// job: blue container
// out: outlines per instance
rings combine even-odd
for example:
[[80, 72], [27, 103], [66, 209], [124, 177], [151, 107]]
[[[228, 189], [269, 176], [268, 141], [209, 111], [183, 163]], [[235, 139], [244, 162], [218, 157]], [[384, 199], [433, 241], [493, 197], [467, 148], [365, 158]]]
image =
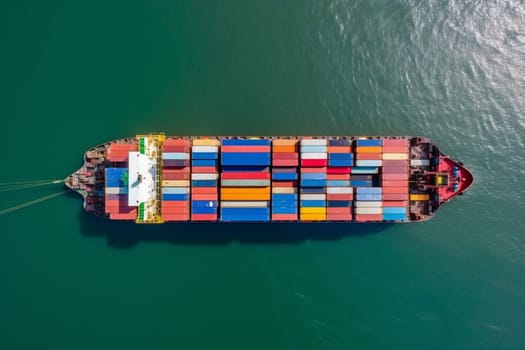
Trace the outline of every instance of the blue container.
[[272, 210], [272, 214], [297, 214], [298, 212], [298, 211], [297, 207], [273, 207]]
[[358, 195], [359, 194], [381, 194], [382, 192], [382, 188], [380, 187], [359, 187], [356, 190]]
[[165, 201], [185, 201], [189, 199], [189, 195], [187, 194], [163, 194], [162, 196], [162, 200]]
[[244, 165], [249, 166], [263, 166], [261, 165], [269, 166], [271, 163], [271, 157], [270, 153], [260, 153], [256, 152], [250, 153], [237, 153], [239, 152], [232, 153], [222, 153], [221, 160], [221, 164], [227, 166], [240, 166]]
[[371, 187], [372, 185], [372, 181], [369, 180], [365, 181], [357, 180], [359, 181], [352, 181], [351, 179], [350, 183], [352, 187]]
[[272, 143], [270, 139], [223, 139], [225, 140], [221, 140], [221, 145], [226, 146], [250, 146], [248, 145], [257, 146], [268, 146]]
[[123, 185], [123, 183], [119, 180], [121, 179], [115, 178], [110, 178], [106, 177], [106, 187], [122, 187]]
[[209, 159], [193, 159], [191, 162], [192, 166], [198, 167], [197, 166], [205, 167], [216, 166], [218, 165], [218, 161], [217, 160]]
[[326, 180], [301, 180], [301, 182], [300, 186], [303, 187], [319, 187], [326, 186]]
[[325, 173], [302, 173], [301, 175], [301, 179], [304, 180], [326, 180], [327, 178], [327, 174]]
[[233, 208], [227, 207], [229, 208], [221, 208], [221, 215], [269, 215], [271, 209], [267, 208]]
[[378, 139], [365, 139], [363, 140], [357, 140], [356, 143], [357, 146], [382, 146], [382, 140]]
[[191, 201], [191, 206], [194, 207], [202, 207], [217, 208], [218, 206], [218, 201], [208, 200], [198, 200], [196, 201]]
[[191, 183], [192, 187], [217, 187], [217, 180], [192, 180]]
[[270, 215], [263, 215], [249, 214], [245, 215], [231, 214], [221, 214], [221, 216], [220, 220], [226, 222], [259, 222], [270, 221]]
[[[394, 213], [383, 213], [383, 217], [382, 215], [383, 220], [389, 220], [402, 221], [406, 221], [407, 219], [407, 218], [406, 214]], [[384, 208], [383, 209], [384, 211]]]
[[329, 146], [350, 146], [352, 145], [352, 141], [347, 139], [329, 139], [328, 142]]
[[383, 213], [386, 214], [401, 214], [405, 216], [407, 215], [407, 209], [404, 207], [384, 207], [383, 209]]
[[325, 187], [302, 187], [299, 191], [303, 194], [324, 194], [325, 192]]
[[351, 153], [329, 153], [328, 155], [328, 159], [331, 160], [352, 160], [353, 158], [353, 154]]
[[327, 201], [327, 207], [352, 207], [353, 202], [351, 201]]
[[284, 172], [283, 173], [279, 172], [280, 173], [272, 173], [272, 180], [280, 180], [284, 181], [297, 180], [298, 178], [298, 173]]
[[327, 187], [350, 187], [350, 181], [348, 180], [327, 180]]
[[382, 199], [382, 195], [380, 194], [357, 194], [356, 196], [356, 200], [361, 201], [381, 201]]
[[354, 174], [377, 174], [379, 171], [378, 167], [364, 167], [360, 166], [362, 167], [354, 167], [351, 169], [351, 173]]
[[212, 207], [196, 206], [198, 207], [192, 206], [191, 211], [194, 214], [216, 214], [218, 209], [216, 207]]
[[194, 152], [196, 153], [192, 153], [192, 159], [218, 159], [218, 153], [214, 152]]
[[353, 160], [329, 160], [328, 162], [328, 166], [335, 167], [349, 167], [353, 165]]
[[297, 201], [298, 197], [298, 195], [296, 194], [272, 194], [271, 199], [272, 197], [272, 202], [275, 201]]
[[322, 200], [301, 200], [300, 204], [302, 208], [303, 207], [325, 207], [326, 205], [326, 201]]

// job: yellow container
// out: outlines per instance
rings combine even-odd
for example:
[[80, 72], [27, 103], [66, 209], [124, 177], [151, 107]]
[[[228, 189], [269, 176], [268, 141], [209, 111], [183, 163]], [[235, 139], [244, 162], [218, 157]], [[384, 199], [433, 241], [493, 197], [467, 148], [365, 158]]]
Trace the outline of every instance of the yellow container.
[[356, 147], [356, 152], [359, 153], [381, 153], [382, 151], [382, 147], [378, 146], [362, 146], [360, 147]]
[[325, 215], [326, 213], [326, 208], [324, 207], [301, 207], [300, 209], [300, 213], [303, 214], [321, 214]]
[[428, 201], [429, 199], [429, 195], [427, 194], [410, 194], [410, 200], [415, 201]]
[[270, 193], [264, 194], [251, 194], [235, 193], [231, 193], [227, 194], [221, 193], [220, 198], [221, 200], [226, 201], [233, 201], [231, 200], [237, 201], [239, 200], [244, 201], [248, 200], [259, 201], [267, 201], [271, 199], [271, 195]]
[[307, 221], [325, 221], [326, 219], [326, 214], [305, 214], [301, 213], [300, 216], [300, 220]]
[[195, 139], [192, 141], [192, 145], [195, 146], [218, 146], [220, 145], [220, 141], [216, 139]]
[[189, 187], [190, 185], [190, 181], [188, 180], [165, 180], [163, 181], [162, 182], [162, 187]]
[[384, 160], [407, 160], [408, 158], [408, 154], [406, 153], [383, 153], [382, 158]]

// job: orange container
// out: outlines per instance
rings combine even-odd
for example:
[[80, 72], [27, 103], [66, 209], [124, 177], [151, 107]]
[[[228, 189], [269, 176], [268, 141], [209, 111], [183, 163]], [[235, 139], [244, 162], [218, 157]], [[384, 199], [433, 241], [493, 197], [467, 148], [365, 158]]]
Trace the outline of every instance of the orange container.
[[383, 153], [407, 153], [409, 152], [408, 147], [404, 147], [386, 146], [388, 147], [383, 146]]
[[352, 213], [352, 208], [350, 207], [328, 207], [327, 210], [327, 214], [347, 214], [347, 215]]
[[297, 221], [298, 219], [298, 215], [296, 214], [272, 214], [271, 219], [273, 221]]
[[222, 187], [220, 191], [221, 191], [221, 195], [226, 194], [269, 194], [270, 192], [270, 188], [269, 186], [267, 187]]
[[327, 214], [327, 216], [326, 220], [329, 221], [351, 221], [352, 219], [352, 215], [350, 214]]
[[297, 145], [299, 140], [295, 139], [274, 139], [276, 140], [272, 140], [272, 144], [274, 147], [279, 146], [292, 146]]
[[272, 187], [297, 187], [297, 181], [272, 181]]
[[327, 180], [350, 180], [350, 174], [327, 174]]
[[191, 142], [189, 140], [179, 139], [173, 139], [169, 138], [164, 140], [163, 145], [183, 146], [191, 146]]
[[409, 177], [409, 174], [407, 173], [399, 173], [397, 174], [383, 174], [382, 176], [382, 180], [401, 180], [408, 181]]
[[383, 187], [382, 189], [382, 193], [387, 194], [393, 194], [402, 193], [404, 194], [409, 192], [408, 190], [408, 186], [404, 185], [406, 186], [392, 187]]
[[165, 208], [184, 208], [188, 207], [189, 209], [189, 201], [162, 201], [161, 204], [161, 208], [162, 210]]
[[392, 200], [396, 201], [398, 200], [405, 201], [409, 199], [409, 194], [407, 193], [397, 193], [391, 194], [383, 193], [382, 196], [383, 201], [388, 201]]
[[290, 146], [274, 146], [272, 147], [273, 153], [297, 153], [297, 147], [292, 145]]
[[113, 220], [135, 220], [137, 217], [137, 212], [135, 211], [136, 212], [124, 213], [111, 213], [110, 215], [110, 219]]
[[162, 175], [162, 179], [166, 181], [173, 180], [189, 180], [190, 178], [190, 173], [188, 172], [184, 172], [186, 173], [163, 173]]
[[300, 170], [303, 173], [326, 173], [327, 171], [327, 167], [301, 167]]
[[189, 215], [187, 214], [165, 214], [167, 215], [162, 215], [162, 219], [165, 221], [189, 221]]
[[380, 153], [359, 153], [356, 155], [356, 159], [359, 160], [382, 160], [382, 154]]
[[218, 199], [218, 195], [216, 194], [192, 194], [191, 197], [191, 199], [196, 201], [199, 200], [216, 200]]
[[356, 147], [356, 153], [381, 153], [382, 151], [382, 147], [380, 146], [363, 146], [359, 147], [360, 146]]
[[271, 195], [270, 193], [264, 194], [236, 193], [232, 193], [228, 194], [221, 194], [220, 197], [221, 200], [251, 200], [258, 201], [269, 200], [271, 199]]
[[383, 201], [383, 207], [407, 207], [408, 205], [408, 201], [399, 200], [397, 201], [394, 200], [390, 201], [386, 200], [388, 201]]
[[189, 214], [190, 210], [189, 207], [185, 207], [183, 208], [163, 208], [161, 211], [162, 216], [164, 216], [168, 214]]
[[408, 181], [396, 180], [383, 180], [382, 183], [382, 187], [403, 187], [408, 185], [407, 182]]
[[216, 173], [218, 172], [217, 167], [192, 167], [191, 170], [192, 173]]
[[328, 153], [352, 153], [352, 147], [348, 146], [328, 146], [327, 151], [328, 149]]

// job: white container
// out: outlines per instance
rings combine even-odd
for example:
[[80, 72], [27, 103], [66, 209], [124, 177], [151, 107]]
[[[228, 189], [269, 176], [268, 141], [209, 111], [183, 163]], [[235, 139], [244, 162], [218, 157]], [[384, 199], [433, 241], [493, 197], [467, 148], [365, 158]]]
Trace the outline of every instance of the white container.
[[128, 188], [126, 187], [106, 187], [105, 192], [107, 194], [127, 194], [128, 192]]
[[378, 167], [382, 166], [382, 160], [356, 160], [356, 166], [361, 167]]
[[327, 154], [326, 152], [318, 153], [306, 152], [308, 153], [301, 153], [301, 158], [304, 159], [327, 159]]
[[308, 146], [321, 146], [329, 144], [327, 139], [302, 139], [301, 141], [301, 145]]
[[430, 165], [430, 163], [429, 159], [412, 159], [410, 163], [412, 167], [413, 166], [426, 166]]
[[300, 200], [326, 200], [326, 194], [301, 194], [300, 196]]
[[378, 208], [382, 207], [382, 202], [380, 201], [356, 201], [355, 204], [356, 208]]
[[295, 187], [272, 187], [272, 193], [277, 194], [294, 194], [298, 192], [297, 188]]
[[193, 146], [192, 148], [192, 152], [195, 153], [218, 153], [218, 146]]
[[383, 153], [383, 157], [382, 155], [383, 160], [407, 160], [408, 158], [408, 154], [406, 153]]
[[378, 208], [362, 207], [356, 207], [355, 209], [355, 213], [358, 214], [382, 214], [382, 208]]
[[215, 180], [218, 178], [218, 174], [214, 173], [193, 173], [195, 174], [191, 174], [191, 179], [194, 180]]
[[327, 187], [325, 191], [329, 194], [353, 194], [353, 188], [351, 187]]

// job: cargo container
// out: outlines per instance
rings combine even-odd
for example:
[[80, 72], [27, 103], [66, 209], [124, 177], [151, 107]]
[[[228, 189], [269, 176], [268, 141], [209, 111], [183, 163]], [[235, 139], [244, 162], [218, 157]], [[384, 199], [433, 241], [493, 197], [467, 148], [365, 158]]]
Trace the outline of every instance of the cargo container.
[[86, 210], [100, 216], [116, 220], [132, 220], [138, 223], [154, 223], [186, 221], [263, 222], [271, 221], [300, 222], [411, 222], [427, 220], [434, 216], [440, 206], [468, 189], [473, 181], [472, 174], [460, 163], [441, 153], [435, 143], [424, 137], [354, 137], [350, 136], [324, 137], [167, 137], [163, 134], [151, 134], [110, 141], [86, 151], [84, 166], [66, 179], [66, 186], [80, 193], [85, 199], [98, 205], [85, 205]]

